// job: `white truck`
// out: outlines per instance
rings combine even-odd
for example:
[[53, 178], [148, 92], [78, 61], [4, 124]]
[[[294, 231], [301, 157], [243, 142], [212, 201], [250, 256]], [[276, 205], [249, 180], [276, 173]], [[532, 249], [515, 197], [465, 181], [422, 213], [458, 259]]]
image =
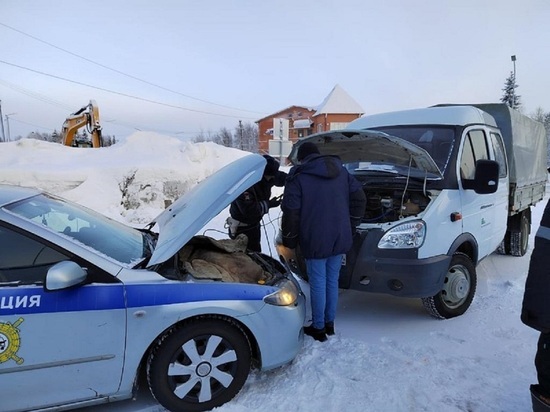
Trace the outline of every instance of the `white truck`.
[[[463, 314], [469, 307], [475, 294], [477, 280], [476, 267], [481, 260], [495, 251], [520, 257], [527, 252], [531, 221], [531, 207], [544, 197], [547, 178], [547, 138], [543, 125], [502, 104], [470, 104], [466, 105], [440, 105], [426, 108], [364, 116], [350, 123], [346, 129], [318, 133], [299, 140], [295, 144], [289, 158], [295, 164], [298, 147], [307, 140], [316, 143], [322, 155], [338, 155], [346, 167], [362, 183], [367, 199], [365, 214], [356, 234], [353, 249], [347, 254], [340, 276], [340, 288], [421, 298], [428, 313], [438, 318], [452, 318]], [[307, 280], [303, 262], [299, 256], [279, 245], [280, 258]]]

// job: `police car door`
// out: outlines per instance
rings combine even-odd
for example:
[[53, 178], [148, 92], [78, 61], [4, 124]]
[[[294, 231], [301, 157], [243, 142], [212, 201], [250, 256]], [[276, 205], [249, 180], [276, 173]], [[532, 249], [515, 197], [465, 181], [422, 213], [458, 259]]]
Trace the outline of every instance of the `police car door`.
[[[43, 284], [46, 272], [53, 264], [69, 259], [63, 252], [27, 234], [8, 227], [0, 226], [0, 383], [0, 409], [4, 411], [17, 410], [26, 410], [57, 405], [115, 394], [120, 384], [125, 343], [125, 314], [122, 285], [118, 283], [101, 282], [55, 291], [45, 291]], [[88, 269], [88, 276], [110, 279], [91, 265]]]

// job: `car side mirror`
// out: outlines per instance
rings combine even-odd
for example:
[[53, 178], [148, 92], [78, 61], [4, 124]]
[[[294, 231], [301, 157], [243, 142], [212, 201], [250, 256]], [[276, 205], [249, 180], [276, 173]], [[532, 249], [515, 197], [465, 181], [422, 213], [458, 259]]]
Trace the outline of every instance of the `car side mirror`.
[[489, 194], [494, 193], [498, 190], [499, 174], [499, 163], [493, 160], [478, 160], [476, 163], [475, 175], [474, 179], [463, 179], [463, 185], [464, 189], [473, 189], [478, 194]]
[[51, 291], [64, 289], [81, 284], [86, 280], [87, 274], [86, 270], [78, 265], [77, 263], [70, 261], [62, 261], [52, 266], [47, 272], [45, 282], [45, 290]]

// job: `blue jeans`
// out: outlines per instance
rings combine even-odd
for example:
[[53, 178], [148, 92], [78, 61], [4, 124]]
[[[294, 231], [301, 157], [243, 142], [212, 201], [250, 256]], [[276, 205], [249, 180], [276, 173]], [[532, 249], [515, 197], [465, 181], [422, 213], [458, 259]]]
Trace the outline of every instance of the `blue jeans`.
[[325, 327], [325, 323], [334, 322], [336, 311], [338, 296], [338, 281], [343, 255], [336, 255], [328, 258], [320, 259], [306, 259], [306, 264], [310, 288], [312, 312], [312, 325], [314, 328], [321, 329]]

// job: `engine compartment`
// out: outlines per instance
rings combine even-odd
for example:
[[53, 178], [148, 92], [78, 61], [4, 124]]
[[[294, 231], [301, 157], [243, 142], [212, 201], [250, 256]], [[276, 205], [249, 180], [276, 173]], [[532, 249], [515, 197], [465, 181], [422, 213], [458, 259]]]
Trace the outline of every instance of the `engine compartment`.
[[267, 285], [273, 284], [284, 276], [286, 271], [282, 264], [269, 256], [247, 250], [248, 238], [242, 233], [235, 239], [215, 239], [207, 236], [199, 235], [194, 236], [172, 259], [167, 261], [159, 268], [158, 272], [169, 279], [188, 281], [217, 281], [233, 283], [247, 283]]
[[367, 201], [362, 223], [384, 223], [396, 221], [405, 217], [417, 215], [426, 209], [430, 201], [429, 193], [425, 193], [421, 190], [408, 190], [404, 191], [399, 189], [369, 187], [364, 189]]

